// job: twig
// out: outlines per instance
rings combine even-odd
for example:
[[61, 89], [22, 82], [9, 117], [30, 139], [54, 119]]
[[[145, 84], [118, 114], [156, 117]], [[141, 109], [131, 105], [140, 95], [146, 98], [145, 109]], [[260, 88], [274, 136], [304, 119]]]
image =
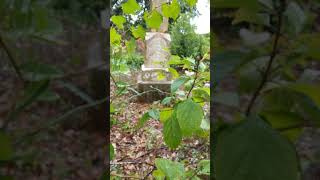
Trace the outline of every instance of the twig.
[[276, 33], [275, 38], [275, 40], [273, 44], [273, 48], [271, 53], [269, 61], [268, 61], [266, 70], [263, 75], [262, 79], [258, 87], [254, 93], [250, 101], [246, 110], [246, 116], [249, 116], [253, 106], [255, 102], [261, 91], [265, 85], [268, 79], [268, 76], [270, 72], [272, 65], [273, 62], [277, 54], [278, 43], [281, 33], [282, 19], [282, 15], [284, 7], [282, 7], [284, 3], [283, 4], [283, 0], [281, 3], [281, 7], [278, 11], [278, 24]]
[[195, 73], [195, 77], [191, 87], [187, 95], [187, 99], [188, 98], [195, 85], [196, 81], [198, 77], [199, 69], [200, 62], [206, 57], [204, 55], [202, 58], [196, 61]]
[[18, 66], [14, 57], [9, 48], [5, 43], [1, 35], [0, 36], [0, 46], [2, 46], [8, 56], [9, 60], [13, 66], [19, 78], [23, 83], [25, 82], [22, 74]]

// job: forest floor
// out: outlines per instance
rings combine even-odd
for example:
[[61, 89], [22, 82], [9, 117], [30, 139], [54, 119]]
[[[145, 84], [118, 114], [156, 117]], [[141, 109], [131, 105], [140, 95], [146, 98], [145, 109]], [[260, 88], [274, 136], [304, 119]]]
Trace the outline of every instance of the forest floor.
[[[52, 82], [52, 88], [59, 93], [61, 100], [53, 102], [35, 102], [21, 113], [14, 121], [9, 123], [7, 131], [11, 138], [14, 148], [15, 163], [10, 164], [4, 168], [0, 169], [0, 174], [11, 175], [16, 179], [33, 180], [90, 180], [99, 179], [102, 174], [105, 170], [107, 145], [106, 140], [106, 133], [89, 131], [84, 128], [79, 128], [79, 123], [89, 119], [88, 115], [85, 111], [69, 116], [62, 121], [54, 125], [48, 125], [71, 109], [85, 103], [78, 97], [71, 96], [71, 93], [60, 87], [58, 83]], [[3, 122], [15, 101], [15, 97], [22, 92], [15, 80], [15, 74], [7, 71], [0, 71], [0, 123], [4, 123]], [[77, 80], [79, 87], [81, 82], [85, 88], [86, 80]], [[39, 130], [37, 133], [31, 134], [37, 130]]]
[[[201, 160], [205, 159], [209, 159], [209, 141], [201, 139], [185, 139], [183, 143], [175, 150], [170, 150], [164, 143], [162, 132], [162, 125], [159, 120], [151, 119], [140, 129], [135, 128], [139, 120], [145, 112], [151, 109], [155, 104], [137, 102], [134, 100], [124, 104], [121, 109], [114, 117], [116, 124], [112, 126], [110, 136], [111, 142], [115, 148], [115, 158], [111, 162], [111, 173], [120, 179], [128, 179], [132, 178], [139, 179], [152, 179], [150, 174], [154, 168], [155, 158], [164, 158], [180, 162], [184, 161], [186, 166], [186, 170], [195, 168], [197, 163]], [[126, 100], [133, 95], [129, 93], [123, 96], [112, 102], [121, 106], [121, 102], [126, 102]]]

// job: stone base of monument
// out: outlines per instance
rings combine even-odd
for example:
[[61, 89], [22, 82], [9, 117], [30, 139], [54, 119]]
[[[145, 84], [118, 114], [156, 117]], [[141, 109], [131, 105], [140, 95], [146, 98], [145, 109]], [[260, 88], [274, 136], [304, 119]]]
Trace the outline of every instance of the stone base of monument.
[[138, 75], [137, 80], [138, 78], [138, 91], [143, 94], [142, 95], [138, 97], [138, 101], [141, 102], [151, 102], [159, 100], [161, 100], [167, 96], [170, 92], [171, 85], [172, 83], [171, 79], [171, 75], [166, 68], [145, 68], [143, 64], [142, 68], [142, 72]]

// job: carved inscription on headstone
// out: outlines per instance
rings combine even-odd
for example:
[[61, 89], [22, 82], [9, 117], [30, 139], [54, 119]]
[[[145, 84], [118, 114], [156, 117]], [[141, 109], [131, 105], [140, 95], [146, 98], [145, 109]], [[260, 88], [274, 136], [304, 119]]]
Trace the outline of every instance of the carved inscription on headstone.
[[157, 33], [150, 32], [152, 33], [147, 33], [146, 38], [146, 55], [145, 64], [144, 64], [146, 68], [166, 68], [167, 66], [167, 61], [169, 60], [170, 56], [170, 49], [169, 51], [170, 45], [170, 36], [169, 34], [161, 33], [155, 32]]

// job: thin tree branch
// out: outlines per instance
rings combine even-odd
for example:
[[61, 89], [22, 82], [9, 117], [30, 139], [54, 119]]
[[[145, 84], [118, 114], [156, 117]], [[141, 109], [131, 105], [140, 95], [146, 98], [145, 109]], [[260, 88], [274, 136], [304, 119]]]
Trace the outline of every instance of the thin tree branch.
[[196, 81], [198, 77], [200, 63], [203, 59], [204, 61], [205, 56], [202, 57], [202, 58], [196, 61], [195, 73], [195, 77], [191, 87], [187, 95], [187, 98], [189, 98], [189, 96], [195, 85]]
[[253, 106], [260, 93], [260, 92], [263, 88], [268, 80], [268, 76], [271, 70], [272, 64], [274, 61], [277, 54], [278, 42], [281, 35], [282, 17], [284, 6], [283, 8], [284, 4], [285, 3], [281, 2], [281, 6], [282, 6], [278, 11], [278, 23], [276, 32], [275, 37], [274, 43], [273, 44], [273, 48], [270, 57], [269, 61], [267, 62], [267, 66], [266, 70], [263, 75], [262, 79], [258, 87], [254, 93], [250, 101], [246, 110], [246, 116], [249, 116]]

